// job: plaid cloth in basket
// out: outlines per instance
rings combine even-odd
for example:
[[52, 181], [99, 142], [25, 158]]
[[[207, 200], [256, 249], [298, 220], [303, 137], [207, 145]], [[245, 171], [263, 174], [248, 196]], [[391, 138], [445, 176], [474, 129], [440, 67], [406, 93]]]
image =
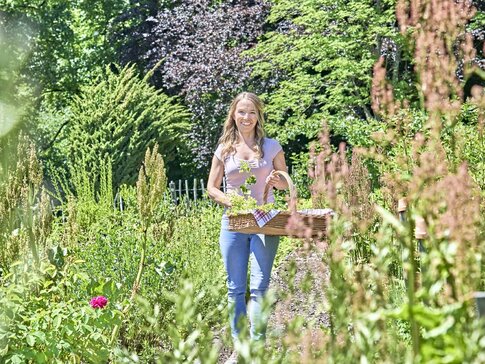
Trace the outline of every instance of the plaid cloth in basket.
[[253, 211], [253, 215], [255, 218], [256, 222], [260, 228], [262, 227], [279, 213], [279, 211], [274, 209], [267, 212], [260, 210], [257, 209]]

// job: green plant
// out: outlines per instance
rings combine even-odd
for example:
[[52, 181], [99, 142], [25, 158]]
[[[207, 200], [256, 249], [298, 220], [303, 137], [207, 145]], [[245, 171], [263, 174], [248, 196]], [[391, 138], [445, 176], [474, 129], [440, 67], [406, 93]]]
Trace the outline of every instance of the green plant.
[[[66, 250], [56, 248], [52, 250], [51, 261], [42, 260], [38, 270], [32, 270], [31, 264], [19, 263], [14, 265], [12, 274], [3, 278], [0, 290], [0, 300], [2, 308], [0, 312], [0, 356], [3, 363], [22, 363], [26, 362], [49, 363], [78, 362], [82, 360], [93, 362], [101, 362], [107, 360], [110, 351], [109, 336], [111, 327], [120, 322], [120, 313], [115, 307], [117, 292], [113, 282], [96, 282], [80, 269], [80, 262], [67, 255]], [[102, 309], [92, 309], [88, 303], [90, 298], [98, 294], [108, 295], [109, 305]]]
[[[470, 299], [474, 291], [482, 289], [483, 263], [483, 223], [480, 217], [480, 186], [474, 183], [467, 161], [476, 164], [474, 155], [481, 149], [476, 145], [470, 147], [468, 156], [462, 147], [466, 141], [461, 130], [465, 126], [460, 120], [461, 103], [458, 97], [463, 91], [454, 71], [457, 63], [452, 47], [457, 41], [460, 45], [462, 60], [466, 65], [472, 55], [470, 40], [461, 38], [461, 33], [472, 14], [469, 3], [448, 1], [432, 2], [400, 1], [396, 10], [401, 30], [415, 53], [415, 67], [420, 82], [421, 104], [415, 109], [405, 109], [402, 105], [412, 105], [411, 99], [403, 103], [395, 94], [382, 58], [375, 66], [372, 97], [373, 109], [386, 124], [381, 132], [375, 133], [367, 147], [356, 149], [366, 160], [371, 159], [380, 179], [372, 194], [361, 178], [352, 178], [352, 168], [359, 176], [366, 174], [361, 162], [353, 160], [351, 166], [343, 146], [337, 154], [331, 151], [328, 133], [324, 135], [321, 151], [317, 157], [317, 171], [314, 192], [318, 203], [324, 202], [337, 212], [329, 230], [328, 245], [324, 258], [331, 274], [325, 289], [330, 315], [329, 340], [324, 345], [326, 357], [335, 362], [369, 361], [376, 362], [475, 362], [483, 360], [481, 345], [485, 332], [479, 324]], [[369, 206], [359, 211], [372, 197], [379, 205], [374, 210], [380, 217], [365, 213]], [[360, 259], [354, 254], [364, 238], [367, 246], [366, 259]], [[397, 218], [397, 199], [406, 197], [407, 209]], [[483, 105], [483, 95], [477, 93], [473, 101], [477, 105]], [[426, 236], [418, 234], [418, 228], [426, 229]], [[446, 31], [436, 33], [437, 24]], [[472, 138], [479, 133], [469, 130]], [[416, 13], [409, 9], [419, 9]]]
[[[384, 49], [395, 56], [392, 61], [389, 56], [388, 65], [393, 74], [393, 81], [403, 81], [403, 92], [414, 92], [408, 85], [412, 78], [405, 64], [408, 56], [401, 46], [401, 40], [396, 28], [391, 25], [395, 20], [395, 0], [374, 2], [363, 0], [337, 1], [329, 0], [295, 2], [291, 0], [274, 1], [268, 19], [269, 29], [254, 48], [248, 52], [255, 57], [253, 76], [260, 77], [269, 84], [262, 95], [267, 105], [267, 113], [272, 117], [265, 127], [269, 133], [287, 146], [285, 150], [290, 154], [308, 150], [308, 142], [317, 139], [324, 119], [335, 118], [352, 128], [355, 118], [361, 126], [371, 123], [374, 115], [369, 107], [372, 66]], [[395, 53], [385, 48], [395, 46]], [[348, 134], [340, 134], [347, 140]]]
[[[0, 177], [0, 268], [3, 274], [8, 273], [11, 264], [22, 256], [27, 255], [31, 256], [38, 265], [42, 255], [50, 229], [51, 214], [49, 200], [47, 195], [41, 186], [43, 177], [41, 165], [36, 155], [35, 147], [30, 140], [21, 134], [18, 139], [13, 139], [12, 144], [17, 141], [16, 152], [14, 157], [4, 163]], [[7, 150], [8, 144], [2, 146]]]
[[81, 164], [85, 165], [89, 173], [96, 172], [104, 159], [111, 158], [113, 171], [113, 186], [117, 187], [124, 183], [130, 184], [136, 181], [139, 165], [147, 148], [158, 143], [165, 160], [170, 160], [188, 127], [188, 113], [173, 99], [156, 90], [148, 81], [155, 70], [147, 73], [141, 80], [136, 73], [135, 66], [127, 66], [115, 73], [109, 68], [90, 86], [83, 87], [80, 96], [74, 98], [70, 105], [66, 136], [69, 143], [65, 152], [71, 164], [76, 168]]
[[97, 225], [103, 225], [106, 219], [113, 212], [114, 197], [112, 177], [112, 165], [111, 158], [109, 157], [101, 161], [96, 171], [90, 171], [88, 166], [83, 160], [76, 166], [69, 166], [67, 171], [55, 169], [54, 165], [49, 164], [48, 172], [52, 181], [53, 189], [50, 193], [57, 201], [61, 206], [59, 211], [68, 221], [72, 231], [64, 236], [66, 245], [74, 246], [79, 237], [79, 232]]
[[242, 161], [239, 168], [239, 173], [246, 173], [247, 175], [246, 179], [240, 187], [243, 195], [239, 195], [237, 192], [233, 191], [229, 193], [229, 199], [231, 203], [231, 207], [228, 212], [228, 215], [233, 215], [241, 213], [246, 213], [255, 209], [259, 209], [267, 212], [274, 208], [274, 203], [269, 203], [261, 205], [258, 205], [256, 199], [250, 196], [251, 192], [249, 187], [257, 182], [254, 174], [252, 174], [250, 164], [246, 161]]
[[[134, 281], [130, 298], [128, 303], [123, 310], [123, 315], [128, 312], [136, 295], [140, 288], [142, 276], [145, 266], [149, 229], [151, 228], [152, 222], [156, 209], [160, 203], [166, 188], [166, 178], [164, 164], [162, 156], [158, 152], [158, 145], [156, 144], [152, 150], [148, 149], [145, 154], [145, 158], [140, 169], [137, 185], [137, 205], [139, 214], [141, 238], [141, 243], [139, 247], [140, 253], [140, 259], [138, 265], [136, 277]], [[115, 326], [112, 334], [112, 338], [111, 342], [114, 342], [117, 338], [119, 326]]]
[[[153, 239], [148, 239], [146, 265], [138, 297], [143, 297], [152, 307], [156, 302], [161, 313], [157, 320], [157, 330], [151, 328], [141, 330], [146, 324], [144, 317], [144, 306], [140, 306], [136, 297], [132, 308], [125, 315], [126, 323], [120, 332], [121, 341], [126, 347], [129, 353], [136, 352], [143, 360], [154, 361], [158, 355], [170, 356], [177, 348], [170, 330], [177, 329], [182, 336], [190, 334], [186, 332], [186, 326], [175, 325], [177, 307], [174, 301], [174, 296], [162, 292], [180, 292], [188, 279], [195, 293], [205, 292], [198, 300], [196, 313], [202, 317], [204, 325], [208, 325], [214, 330], [220, 330], [220, 315], [210, 314], [225, 301], [224, 270], [217, 246], [222, 209], [202, 201], [188, 207], [184, 204], [175, 207], [167, 200], [159, 205], [153, 221]], [[120, 255], [140, 253], [130, 253], [131, 242], [125, 241], [118, 249]], [[124, 275], [134, 276], [127, 265]], [[131, 258], [131, 271], [136, 267], [136, 261]], [[129, 214], [128, 209], [123, 214]], [[95, 254], [89, 252], [89, 257]]]

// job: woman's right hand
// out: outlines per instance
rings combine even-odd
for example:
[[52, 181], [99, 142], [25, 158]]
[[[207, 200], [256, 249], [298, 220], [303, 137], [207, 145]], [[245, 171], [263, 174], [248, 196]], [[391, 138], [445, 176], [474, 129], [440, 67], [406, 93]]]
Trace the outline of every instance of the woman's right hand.
[[214, 155], [208, 180], [207, 185], [207, 192], [210, 198], [219, 204], [227, 208], [231, 207], [232, 205], [227, 195], [223, 193], [220, 189], [222, 183], [224, 172], [224, 164]]
[[226, 193], [225, 195], [224, 193], [224, 201], [223, 203], [224, 207], [228, 208], [229, 210], [232, 206], [232, 201], [231, 203], [230, 193]]

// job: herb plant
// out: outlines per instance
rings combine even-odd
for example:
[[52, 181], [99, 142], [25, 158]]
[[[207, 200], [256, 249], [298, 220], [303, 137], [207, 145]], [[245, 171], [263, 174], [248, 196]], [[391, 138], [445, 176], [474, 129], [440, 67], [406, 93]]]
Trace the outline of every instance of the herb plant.
[[248, 176], [243, 183], [240, 188], [243, 194], [244, 195], [240, 195], [235, 192], [230, 192], [229, 195], [232, 207], [228, 213], [230, 215], [236, 215], [242, 213], [246, 213], [255, 209], [262, 210], [267, 212], [274, 208], [274, 204], [272, 203], [263, 204], [258, 206], [257, 201], [250, 195], [250, 191], [249, 187], [253, 185], [257, 182], [255, 175], [251, 171], [251, 167], [247, 161], [242, 161], [238, 171], [241, 173], [248, 173]]

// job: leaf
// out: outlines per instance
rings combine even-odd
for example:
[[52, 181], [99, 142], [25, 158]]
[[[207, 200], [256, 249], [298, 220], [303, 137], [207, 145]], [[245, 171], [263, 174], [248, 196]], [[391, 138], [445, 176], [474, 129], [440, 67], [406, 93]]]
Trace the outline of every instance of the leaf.
[[59, 315], [58, 315], [54, 317], [53, 321], [53, 325], [54, 329], [58, 329], [61, 325], [62, 321], [62, 317]]
[[23, 355], [15, 354], [10, 357], [10, 362], [13, 364], [21, 364], [25, 363], [25, 357]]
[[431, 328], [437, 326], [444, 319], [444, 315], [442, 312], [434, 310], [423, 305], [414, 305], [412, 311], [413, 309], [414, 318], [419, 324], [425, 328]]
[[37, 342], [41, 343], [45, 343], [46, 341], [46, 336], [44, 332], [40, 331], [36, 331], [31, 334], [38, 338]]
[[29, 334], [28, 336], [27, 334], [26, 340], [28, 345], [33, 347], [34, 346], [35, 346], [36, 341], [34, 336]]
[[2, 357], [6, 355], [8, 353], [9, 349], [9, 345], [7, 344], [2, 348], [0, 348], [0, 357]]

